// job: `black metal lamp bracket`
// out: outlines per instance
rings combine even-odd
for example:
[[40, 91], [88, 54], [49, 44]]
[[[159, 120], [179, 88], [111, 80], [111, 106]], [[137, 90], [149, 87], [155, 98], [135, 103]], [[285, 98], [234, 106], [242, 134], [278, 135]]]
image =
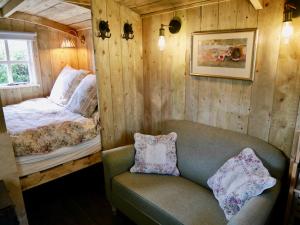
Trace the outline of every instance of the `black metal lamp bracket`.
[[97, 37], [101, 37], [103, 40], [107, 38], [110, 38], [111, 36], [109, 25], [108, 21], [101, 20], [99, 23], [99, 31]]
[[164, 31], [164, 27], [168, 27], [170, 32], [170, 33], [175, 34], [179, 32], [181, 28], [181, 19], [179, 17], [175, 17], [170, 21], [169, 25], [167, 25], [161, 24], [161, 29], [159, 29], [163, 31], [160, 31], [160, 33]]
[[133, 31], [132, 24], [130, 24], [127, 22], [126, 22], [123, 27], [123, 30], [124, 34], [123, 32], [122, 38], [127, 40], [127, 41], [134, 38], [134, 34], [133, 34], [134, 32]]

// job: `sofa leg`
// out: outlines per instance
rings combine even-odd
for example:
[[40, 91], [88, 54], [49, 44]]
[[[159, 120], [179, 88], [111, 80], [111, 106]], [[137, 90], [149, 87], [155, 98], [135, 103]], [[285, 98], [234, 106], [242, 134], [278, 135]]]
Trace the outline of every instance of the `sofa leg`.
[[113, 206], [111, 206], [112, 210], [112, 213], [115, 217], [117, 214], [117, 208]]

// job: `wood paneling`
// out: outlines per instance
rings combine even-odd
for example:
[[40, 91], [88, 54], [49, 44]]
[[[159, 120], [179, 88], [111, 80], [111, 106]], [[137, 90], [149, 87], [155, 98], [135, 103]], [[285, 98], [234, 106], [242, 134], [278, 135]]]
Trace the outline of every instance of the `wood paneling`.
[[258, 17], [259, 39], [260, 37], [257, 53], [256, 71], [255, 78], [255, 82], [253, 83], [251, 101], [251, 109], [249, 119], [249, 123], [248, 132], [250, 135], [258, 137], [267, 141], [268, 140], [271, 123], [272, 110], [274, 90], [274, 85], [276, 76], [276, 72], [278, 60], [281, 28], [282, 23], [283, 1], [279, 1], [275, 3], [271, 3], [271, 0], [269, 5], [259, 12]]
[[91, 7], [91, 1], [89, 0], [64, 0], [62, 1], [77, 5], [88, 8], [89, 10]]
[[[95, 73], [95, 66], [94, 53], [93, 40], [93, 36], [92, 29], [86, 29], [88, 30], [83, 30], [78, 32], [79, 39], [78, 37], [77, 42], [78, 62], [78, 68], [85, 69], [90, 71], [93, 73]], [[84, 38], [85, 40], [83, 43], [80, 38]]]
[[[92, 0], [92, 6], [95, 58], [99, 101], [102, 129], [102, 141], [104, 149], [107, 149], [118, 146], [123, 145], [132, 141], [133, 133], [142, 130], [143, 116], [143, 87], [142, 48], [142, 26], [140, 16], [125, 7], [113, 1], [107, 0], [102, 1]], [[109, 20], [112, 37], [104, 40], [95, 36], [98, 32], [98, 23], [100, 19]], [[128, 21], [133, 24], [135, 39], [127, 41], [121, 38], [121, 34], [123, 31], [123, 24]]]
[[4, 180], [5, 184], [9, 191], [10, 196], [15, 204], [19, 220], [21, 225], [28, 225], [26, 214], [21, 188], [13, 151], [12, 144], [10, 138], [6, 132], [6, 128], [3, 115], [1, 99], [0, 100], [0, 180]]
[[23, 2], [24, 4], [24, 0], [9, 0], [1, 9], [1, 16], [6, 17], [10, 16], [11, 15], [18, 10], [20, 6], [21, 6]]
[[[177, 34], [171, 35], [166, 30], [166, 51], [160, 52], [157, 46], [159, 28], [161, 23], [167, 24], [174, 15], [173, 13], [143, 18], [144, 72], [144, 116], [144, 121], [146, 132], [155, 133], [160, 133], [160, 121], [167, 119], [185, 119], [244, 133], [263, 139], [283, 150], [286, 155], [290, 154], [293, 135], [296, 124], [297, 111], [299, 106], [299, 64], [300, 50], [295, 41], [299, 39], [299, 30], [294, 36], [289, 45], [280, 44], [284, 0], [274, 1], [267, 1], [263, 10], [256, 11], [248, 0], [231, 0], [231, 1], [179, 11], [174, 14], [180, 16], [183, 22], [182, 30]], [[190, 49], [191, 33], [195, 31], [201, 31], [231, 29], [242, 29], [245, 28], [259, 28], [259, 34], [255, 79], [254, 83], [247, 81], [201, 77], [189, 76]], [[295, 19], [295, 29], [300, 29], [300, 24]]]
[[27, 99], [39, 97], [44, 97], [49, 95], [57, 76], [63, 67], [68, 64], [76, 68], [78, 67], [77, 49], [61, 49], [60, 46], [64, 37], [72, 37], [72, 36], [54, 29], [32, 23], [1, 18], [0, 21], [0, 29], [9, 31], [32, 32], [37, 32], [37, 41], [34, 42], [35, 54], [34, 56], [36, 60], [37, 77], [39, 86], [21, 88], [23, 87], [17, 87], [6, 89], [1, 89], [0, 92], [3, 105], [5, 105], [17, 103]]
[[296, 18], [292, 21], [295, 28], [295, 32], [291, 40], [285, 44], [285, 40], [281, 40], [279, 57], [276, 75], [276, 79], [274, 85], [274, 95], [273, 99], [271, 123], [269, 138], [270, 142], [282, 149], [288, 150], [293, 140], [295, 127], [297, 122], [296, 120], [298, 111], [300, 96], [300, 48], [299, 44], [300, 32], [300, 18]]
[[80, 6], [75, 4], [71, 4], [65, 1], [61, 0], [25, 0], [18, 6], [17, 11], [46, 18], [63, 24], [69, 25], [75, 29], [82, 29], [91, 28], [91, 10], [88, 8]]
[[300, 131], [300, 104], [299, 102], [298, 111], [296, 125], [296, 129], [294, 130]]
[[1, 8], [6, 4], [8, 4], [6, 3], [10, 0], [0, 0], [0, 8]]
[[16, 12], [8, 18], [13, 19], [22, 22], [27, 22], [37, 24], [51, 28], [61, 31], [69, 33], [69, 32], [73, 31], [77, 32], [72, 28], [64, 24], [53, 21], [42, 17], [36, 16], [29, 14], [21, 12]]
[[173, 12], [177, 10], [181, 10], [198, 7], [206, 5], [216, 4], [215, 3], [228, 1], [230, 0], [159, 0], [161, 1], [153, 0], [124, 0], [126, 1], [120, 0], [115, 0], [128, 7], [139, 14], [143, 17], [154, 15], [156, 15]]

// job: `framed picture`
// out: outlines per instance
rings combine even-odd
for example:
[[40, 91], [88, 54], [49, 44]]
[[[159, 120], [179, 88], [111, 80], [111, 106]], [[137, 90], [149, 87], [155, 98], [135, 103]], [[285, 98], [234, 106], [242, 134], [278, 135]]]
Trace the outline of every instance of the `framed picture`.
[[206, 32], [196, 32], [192, 34], [191, 61], [191, 75], [192, 75], [227, 78], [235, 79], [252, 80], [254, 79], [254, 73], [256, 49], [257, 37], [257, 29], [245, 29], [243, 30], [230, 30]]

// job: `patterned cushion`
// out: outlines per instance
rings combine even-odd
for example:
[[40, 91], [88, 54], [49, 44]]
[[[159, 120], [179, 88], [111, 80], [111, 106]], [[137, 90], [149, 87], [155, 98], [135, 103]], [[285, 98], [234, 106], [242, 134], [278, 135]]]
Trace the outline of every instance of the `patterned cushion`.
[[145, 173], [152, 173], [170, 175], [178, 176], [179, 172], [176, 165], [177, 163], [176, 149], [175, 144], [177, 137], [177, 133], [171, 133], [167, 135], [153, 136], [149, 135], [145, 135], [138, 133], [134, 134], [135, 144], [134, 144], [136, 151], [135, 158], [135, 162], [134, 166], [130, 170], [130, 172]]
[[231, 217], [238, 213], [243, 206], [248, 201], [253, 197], [259, 195], [266, 189], [273, 187], [276, 183], [276, 179], [270, 176], [269, 172], [263, 165], [260, 159], [255, 155], [254, 151], [250, 148], [245, 148], [241, 153], [234, 157], [228, 160], [207, 182], [210, 188], [212, 189], [215, 196], [218, 201], [220, 206], [223, 210], [227, 219], [230, 220]]
[[86, 117], [91, 117], [97, 106], [97, 95], [96, 80], [96, 76], [94, 75], [87, 75], [80, 83], [76, 89], [75, 90], [69, 102], [66, 107], [69, 110], [75, 113], [78, 113]]
[[86, 71], [82, 70], [76, 70], [69, 66], [66, 66], [60, 73], [56, 80], [51, 92], [49, 99], [55, 103], [61, 105], [66, 105], [68, 102], [74, 91], [79, 84], [82, 79], [86, 76]]

